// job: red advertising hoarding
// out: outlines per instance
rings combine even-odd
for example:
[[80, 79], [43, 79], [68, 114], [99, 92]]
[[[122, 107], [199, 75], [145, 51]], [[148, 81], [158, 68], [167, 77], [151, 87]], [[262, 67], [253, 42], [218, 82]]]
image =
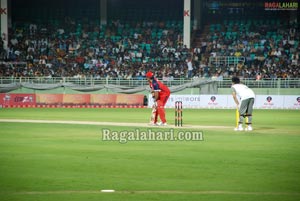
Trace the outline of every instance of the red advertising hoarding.
[[136, 94], [129, 94], [131, 95], [125, 94], [16, 94], [2, 93], [0, 96], [0, 106], [5, 107], [35, 107], [35, 106], [44, 108], [45, 107], [74, 107], [112, 107], [143, 106], [144, 102], [144, 95]]
[[117, 97], [116, 101], [116, 105], [143, 105], [144, 101], [144, 95], [138, 94], [130, 94], [132, 95], [126, 94], [118, 94]]
[[86, 105], [90, 104], [90, 94], [64, 94], [63, 97], [63, 104], [70, 105]]
[[117, 94], [91, 94], [90, 101], [91, 104], [96, 105], [115, 105], [117, 96]]
[[36, 100], [37, 104], [48, 105], [48, 104], [55, 105], [62, 104], [63, 100], [63, 94], [36, 94]]
[[34, 94], [11, 94], [7, 93], [5, 94], [1, 94], [0, 99], [0, 104], [4, 106], [31, 106], [36, 105], [36, 95]]

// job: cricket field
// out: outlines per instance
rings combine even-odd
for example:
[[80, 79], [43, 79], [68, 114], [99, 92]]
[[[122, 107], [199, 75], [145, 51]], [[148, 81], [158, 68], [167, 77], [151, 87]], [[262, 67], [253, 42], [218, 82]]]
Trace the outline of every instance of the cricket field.
[[[51, 109], [41, 108], [1, 108], [0, 113], [0, 195], [1, 201], [48, 201], [69, 200], [76, 201], [97, 200], [122, 201], [127, 200], [142, 201], [146, 200], [179, 201], [203, 200], [208, 201], [257, 201], [261, 200], [268, 201], [278, 200], [283, 201], [300, 200], [300, 110], [255, 110], [253, 114], [253, 132], [239, 132], [233, 131], [235, 124], [235, 110], [219, 110], [189, 109], [183, 110], [183, 127], [174, 127], [174, 109], [166, 109], [169, 126], [161, 127], [148, 125], [152, 109], [71, 109], [55, 108]], [[159, 133], [172, 131], [175, 135], [181, 132], [198, 132], [203, 135], [201, 140], [170, 140], [128, 141], [124, 143], [114, 140], [103, 140], [104, 131], [111, 131], [115, 133], [136, 132], [137, 130], [145, 133], [149, 131]], [[101, 190], [114, 190], [114, 192], [101, 192]]]

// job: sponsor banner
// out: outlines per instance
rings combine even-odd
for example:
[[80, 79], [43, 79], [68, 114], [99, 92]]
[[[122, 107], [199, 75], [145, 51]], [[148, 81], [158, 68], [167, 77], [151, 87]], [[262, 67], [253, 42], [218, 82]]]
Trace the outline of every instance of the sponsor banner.
[[289, 109], [300, 109], [300, 95], [298, 96], [285, 96], [284, 99], [284, 108]]
[[[171, 95], [167, 102], [165, 107], [168, 108], [174, 108], [175, 106], [175, 102], [178, 101], [182, 101], [184, 109], [185, 108], [234, 108], [235, 106], [234, 101], [229, 99], [230, 98], [232, 99], [231, 94], [230, 96], [226, 95]], [[148, 107], [152, 107], [154, 103], [152, 96], [153, 95], [149, 95], [148, 102]]]
[[31, 105], [35, 105], [36, 103], [36, 98], [35, 94], [11, 94], [7, 93], [5, 94], [1, 94], [0, 99], [0, 104], [4, 106], [16, 106]]
[[85, 105], [89, 106], [94, 105], [114, 107], [139, 106], [143, 106], [144, 102], [144, 95], [140, 94], [130, 94], [132, 95], [124, 94], [11, 94], [7, 93], [7, 94], [2, 93], [0, 96], [0, 105], [3, 107], [9, 106], [14, 107], [25, 105], [37, 105], [40, 107], [45, 107], [48, 105], [58, 105], [56, 106], [65, 105]]
[[63, 104], [72, 105], [91, 104], [90, 103], [90, 94], [64, 94], [63, 97]]
[[116, 98], [117, 94], [91, 94], [90, 101], [91, 104], [108, 105], [114, 105], [116, 102]]
[[263, 109], [282, 109], [284, 106], [284, 96], [276, 95], [257, 95], [256, 98], [254, 107], [256, 108]]
[[140, 94], [98, 94], [91, 94], [90, 102], [91, 104], [102, 105], [115, 105], [119, 107], [126, 105], [143, 105], [144, 103], [144, 95]]
[[63, 94], [36, 94], [36, 103], [39, 104], [54, 104], [52, 105], [58, 104], [62, 104], [63, 100]]
[[[144, 108], [143, 104], [144, 102], [144, 95], [140, 94], [62, 94], [16, 94], [2, 93], [0, 96], [0, 107], [21, 108], [32, 108], [36, 107], [41, 108], [54, 108], [58, 107], [69, 108]], [[171, 95], [166, 104], [166, 108], [174, 108], [176, 101], [182, 101], [184, 108], [205, 108], [218, 109], [235, 108], [235, 104], [231, 95]], [[255, 99], [254, 109], [300, 109], [300, 95], [287, 95], [283, 96], [279, 95], [257, 95]], [[148, 103], [148, 107], [152, 107], [153, 103], [153, 99], [151, 95], [149, 95]]]
[[116, 101], [116, 105], [143, 105], [144, 103], [144, 95], [140, 94], [117, 94]]
[[[232, 95], [171, 95], [165, 107], [168, 108], [175, 108], [175, 101], [183, 101], [183, 108], [196, 108], [227, 109], [225, 108], [232, 109], [237, 107], [233, 99]], [[257, 95], [255, 99], [254, 108], [257, 109], [300, 109], [300, 96], [292, 96], [270, 95]], [[148, 107], [151, 108], [154, 103], [153, 99], [151, 95], [149, 95], [148, 103]]]
[[[170, 96], [165, 106], [165, 107], [170, 108], [174, 108], [175, 106], [175, 102], [178, 101], [182, 101], [183, 104], [185, 108], [198, 108], [200, 105], [200, 95], [170, 95]], [[148, 97], [148, 107], [152, 107], [152, 106], [154, 103], [154, 101], [151, 94]]]
[[228, 108], [228, 95], [201, 95], [200, 98], [200, 107], [203, 108], [211, 108], [215, 109], [220, 108]]

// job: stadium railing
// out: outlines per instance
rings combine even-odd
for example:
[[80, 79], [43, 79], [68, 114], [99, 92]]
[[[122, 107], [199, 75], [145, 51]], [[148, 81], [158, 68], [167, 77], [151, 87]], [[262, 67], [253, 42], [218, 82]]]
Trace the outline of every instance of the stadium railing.
[[[12, 77], [0, 77], [0, 84], [25, 83], [46, 84], [71, 83], [81, 85], [102, 85], [109, 84], [127, 86], [135, 87], [140, 86], [144, 86], [149, 85], [145, 78], [140, 77], [140, 78], [123, 79], [117, 78], [101, 78], [85, 77], [81, 78], [67, 77], [18, 77], [20, 78]], [[251, 88], [300, 88], [300, 78], [288, 79], [284, 79], [278, 78], [276, 79], [265, 79], [261, 80], [247, 79], [242, 79], [242, 82]], [[181, 78], [163, 78], [162, 81], [169, 86], [176, 86], [191, 82], [193, 79]], [[218, 80], [218, 88], [230, 88], [231, 84], [231, 79], [227, 78], [229, 79]], [[202, 80], [215, 80], [210, 78], [206, 79]]]
[[217, 56], [215, 57], [209, 57], [209, 66], [217, 66], [215, 67], [224, 66], [228, 66], [232, 65], [236, 66], [239, 62], [245, 63], [245, 57], [227, 56]]

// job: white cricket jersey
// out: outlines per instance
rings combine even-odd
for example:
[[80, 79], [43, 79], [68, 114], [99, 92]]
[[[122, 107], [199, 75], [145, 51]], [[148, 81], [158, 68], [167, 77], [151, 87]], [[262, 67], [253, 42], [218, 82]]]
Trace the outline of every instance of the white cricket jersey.
[[233, 86], [232, 84], [232, 89], [240, 99], [241, 100], [243, 100], [251, 98], [255, 98], [255, 95], [252, 89], [248, 88], [246, 85], [242, 84], [234, 84]]

